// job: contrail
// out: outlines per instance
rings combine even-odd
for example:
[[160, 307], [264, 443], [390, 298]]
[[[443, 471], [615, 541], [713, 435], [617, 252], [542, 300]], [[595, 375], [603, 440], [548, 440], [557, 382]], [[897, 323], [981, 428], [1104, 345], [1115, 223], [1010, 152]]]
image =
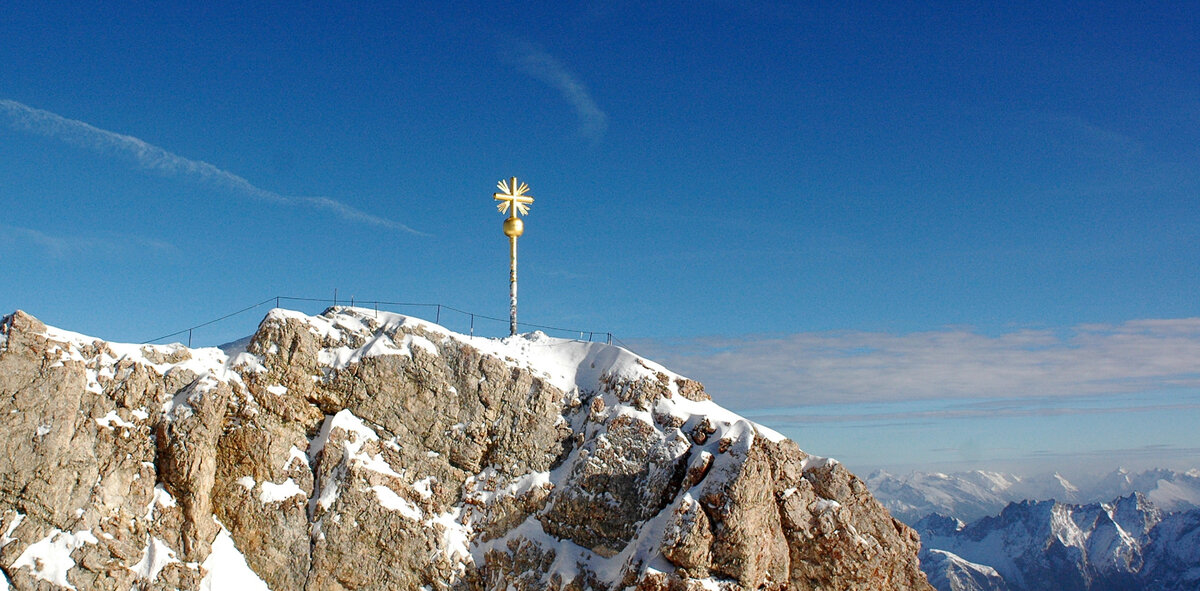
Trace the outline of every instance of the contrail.
[[258, 187], [239, 175], [226, 171], [206, 162], [188, 159], [134, 137], [101, 129], [84, 122], [66, 118], [51, 112], [34, 108], [12, 100], [0, 99], [0, 113], [12, 128], [56, 139], [75, 146], [101, 153], [119, 153], [129, 155], [142, 167], [169, 176], [191, 177], [266, 201], [289, 206], [305, 206], [328, 210], [347, 220], [423, 236], [427, 235], [401, 223], [365, 212], [329, 197], [297, 197], [287, 196]]
[[585, 85], [557, 59], [527, 42], [515, 41], [516, 51], [515, 59], [522, 70], [559, 91], [563, 98], [574, 108], [582, 126], [581, 132], [592, 140], [599, 141], [608, 128], [608, 117], [598, 106]]

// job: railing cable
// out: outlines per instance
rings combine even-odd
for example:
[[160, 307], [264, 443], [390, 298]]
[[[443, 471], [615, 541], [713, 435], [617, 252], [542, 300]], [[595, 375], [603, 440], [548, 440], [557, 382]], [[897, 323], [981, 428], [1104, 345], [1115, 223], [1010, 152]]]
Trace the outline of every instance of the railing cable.
[[[188, 346], [191, 346], [193, 331], [228, 319], [273, 302], [276, 308], [280, 308], [283, 301], [323, 303], [332, 303], [337, 307], [338, 301], [336, 294], [334, 299], [287, 296], [273, 296], [262, 301], [239, 310], [200, 324], [145, 341], [141, 344], [151, 344], [172, 337], [188, 333]], [[470, 317], [469, 335], [474, 336], [476, 318], [508, 324], [509, 320], [462, 310], [445, 304], [374, 300], [370, 301], [358, 301], [359, 306], [372, 305], [377, 317], [380, 306], [435, 308], [435, 323], [440, 325], [443, 309]], [[579, 334], [579, 340], [584, 341], [584, 334], [588, 335], [586, 341], [591, 342], [595, 335], [605, 335], [607, 344], [611, 344], [615, 341], [628, 348], [609, 332], [591, 331], [565, 328], [548, 325], [520, 322], [519, 327], [562, 332], [569, 334]], [[353, 296], [350, 303], [355, 303]]]

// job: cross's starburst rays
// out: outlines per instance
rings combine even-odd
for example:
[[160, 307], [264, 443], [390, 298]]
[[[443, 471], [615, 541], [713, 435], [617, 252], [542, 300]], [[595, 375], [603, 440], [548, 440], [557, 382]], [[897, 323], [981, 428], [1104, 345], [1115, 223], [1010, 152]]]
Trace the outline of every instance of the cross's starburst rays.
[[533, 202], [533, 198], [524, 194], [530, 189], [526, 183], [518, 181], [515, 176], [510, 179], [499, 181], [497, 185], [500, 192], [494, 194], [494, 199], [501, 202], [496, 206], [501, 213], [508, 213], [510, 206], [513, 210], [512, 215], [515, 217], [519, 215], [528, 215], [529, 205]]

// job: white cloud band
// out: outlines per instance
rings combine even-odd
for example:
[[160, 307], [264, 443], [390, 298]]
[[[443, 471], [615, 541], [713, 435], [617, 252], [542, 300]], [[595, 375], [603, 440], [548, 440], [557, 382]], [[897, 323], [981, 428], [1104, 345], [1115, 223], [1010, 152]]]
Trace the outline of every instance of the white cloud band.
[[1081, 325], [1065, 331], [1023, 330], [992, 336], [961, 329], [898, 334], [862, 332], [816, 333], [736, 338], [701, 338], [678, 342], [639, 342], [639, 349], [667, 366], [701, 380], [716, 395], [736, 396], [740, 408], [775, 408], [829, 403], [978, 398], [1014, 398], [1122, 394], [1183, 388], [1200, 388], [1200, 318], [1137, 320], [1115, 325]]

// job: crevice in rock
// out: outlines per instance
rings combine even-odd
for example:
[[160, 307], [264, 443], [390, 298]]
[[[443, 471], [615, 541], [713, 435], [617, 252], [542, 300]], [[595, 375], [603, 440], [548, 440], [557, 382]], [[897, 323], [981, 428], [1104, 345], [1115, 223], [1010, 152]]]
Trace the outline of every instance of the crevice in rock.
[[552, 472], [562, 466], [569, 458], [576, 446], [576, 432], [572, 429], [569, 435], [563, 438], [560, 448], [560, 453], [549, 465], [548, 470]]
[[657, 505], [657, 510], [660, 511], [670, 505], [678, 496], [682, 492], [681, 488], [687, 474], [691, 459], [697, 448], [693, 446], [689, 446], [688, 452], [680, 455], [675, 461], [673, 468], [672, 475], [659, 498]]
[[724, 526], [713, 509], [709, 507], [707, 503], [700, 499], [695, 502], [698, 506], [699, 511], [703, 512], [706, 518], [705, 524], [706, 524], [709, 542], [708, 547], [709, 564], [705, 565], [705, 568], [712, 572], [718, 572], [711, 557], [717, 556], [718, 533], [718, 528]]

